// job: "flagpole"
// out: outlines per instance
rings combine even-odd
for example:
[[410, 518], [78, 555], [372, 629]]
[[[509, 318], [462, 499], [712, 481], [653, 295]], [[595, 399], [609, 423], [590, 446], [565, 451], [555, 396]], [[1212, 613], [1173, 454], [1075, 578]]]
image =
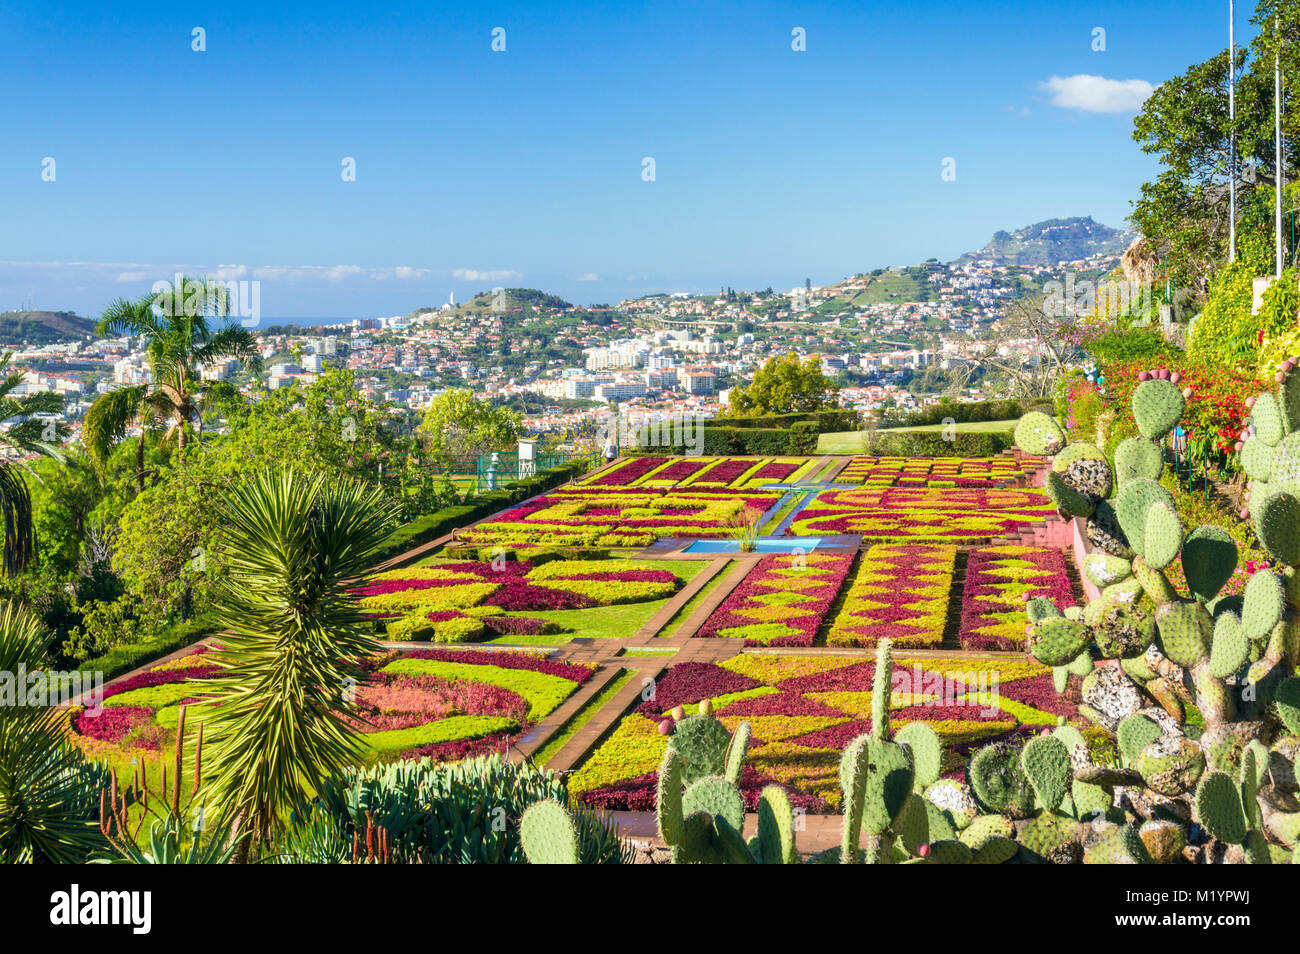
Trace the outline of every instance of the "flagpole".
[[1237, 183], [1235, 145], [1235, 31], [1234, 0], [1229, 0], [1229, 49], [1228, 68], [1230, 135], [1230, 163], [1229, 192], [1230, 208], [1229, 231], [1230, 262], [1236, 262], [1236, 187]]
[[1284, 249], [1283, 240], [1283, 151], [1281, 120], [1281, 98], [1280, 45], [1281, 41], [1279, 20], [1275, 15], [1275, 41], [1278, 45], [1275, 49], [1275, 154], [1275, 228], [1276, 276], [1280, 278], [1283, 270]]

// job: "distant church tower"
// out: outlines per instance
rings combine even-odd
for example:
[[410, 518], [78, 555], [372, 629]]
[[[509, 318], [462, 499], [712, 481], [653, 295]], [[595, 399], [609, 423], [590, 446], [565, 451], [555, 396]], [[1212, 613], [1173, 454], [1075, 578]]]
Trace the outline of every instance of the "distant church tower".
[[449, 295], [448, 303], [451, 308], [455, 308], [455, 304], [454, 289]]

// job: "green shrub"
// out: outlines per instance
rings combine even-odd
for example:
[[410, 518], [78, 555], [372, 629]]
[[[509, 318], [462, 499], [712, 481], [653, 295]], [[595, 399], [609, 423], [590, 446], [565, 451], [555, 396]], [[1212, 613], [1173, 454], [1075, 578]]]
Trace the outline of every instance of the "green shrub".
[[[293, 818], [281, 859], [290, 863], [337, 863], [351, 859], [354, 836], [364, 845], [367, 832], [367, 811], [373, 824], [386, 829], [391, 859], [396, 863], [469, 864], [525, 863], [519, 832], [520, 817], [531, 804], [548, 799], [568, 802], [564, 781], [552, 772], [507, 762], [496, 754], [452, 764], [433, 764], [429, 759], [409, 760], [363, 769], [346, 769], [341, 777], [326, 782], [308, 818]], [[617, 830], [601, 816], [581, 810], [576, 815], [582, 863], [630, 864], [630, 852], [620, 844]]]
[[201, 616], [188, 621], [174, 624], [153, 637], [142, 642], [120, 645], [99, 656], [88, 659], [77, 668], [81, 672], [102, 672], [105, 679], [110, 679], [219, 632], [219, 628], [211, 618]]
[[980, 433], [957, 433], [952, 440], [945, 440], [941, 432], [901, 432], [879, 431], [871, 440], [869, 454], [873, 456], [906, 457], [983, 457], [994, 456], [1013, 447], [1012, 430], [1002, 432]]

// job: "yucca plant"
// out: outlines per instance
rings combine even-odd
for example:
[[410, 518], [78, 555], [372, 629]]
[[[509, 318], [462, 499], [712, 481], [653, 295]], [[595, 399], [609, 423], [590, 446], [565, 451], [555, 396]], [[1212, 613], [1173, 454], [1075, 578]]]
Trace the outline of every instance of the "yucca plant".
[[33, 685], [18, 673], [35, 673], [43, 669], [49, 636], [40, 620], [27, 609], [7, 601], [0, 601], [0, 669], [13, 691], [0, 694], [0, 861], [7, 863], [78, 863], [105, 844], [96, 822], [103, 769], [88, 763], [68, 741], [64, 721], [67, 715], [52, 707], [48, 695], [34, 698], [28, 694]]
[[99, 397], [87, 412], [83, 428], [83, 440], [94, 465], [102, 477], [111, 445], [124, 437], [128, 426], [137, 425], [142, 431], [136, 454], [136, 478], [138, 489], [143, 490], [145, 434], [151, 430], [162, 430], [164, 440], [174, 439], [178, 450], [183, 452], [207, 400], [210, 387], [198, 374], [202, 364], [234, 358], [248, 365], [259, 362], [256, 340], [248, 329], [227, 323], [230, 308], [223, 284], [183, 278], [176, 287], [134, 300], [118, 299], [110, 303], [95, 327], [98, 335], [124, 334], [142, 337], [153, 377], [150, 383], [114, 390]]
[[346, 585], [369, 570], [376, 548], [390, 530], [394, 513], [380, 491], [350, 480], [327, 480], [288, 470], [247, 477], [230, 491], [221, 508], [228, 573], [214, 598], [217, 621], [226, 629], [214, 660], [227, 671], [217, 680], [205, 720], [209, 730], [211, 785], [205, 787], [206, 798], [240, 847], [236, 860], [246, 860], [253, 848], [268, 846], [293, 811], [303, 812], [323, 781], [357, 760], [361, 744], [348, 719], [359, 714], [350, 690], [366, 677], [358, 662], [378, 651], [372, 621], [361, 614]]
[[739, 551], [748, 553], [756, 551], [762, 517], [762, 512], [746, 508], [738, 512], [733, 518], [732, 522], [733, 536], [737, 540]]

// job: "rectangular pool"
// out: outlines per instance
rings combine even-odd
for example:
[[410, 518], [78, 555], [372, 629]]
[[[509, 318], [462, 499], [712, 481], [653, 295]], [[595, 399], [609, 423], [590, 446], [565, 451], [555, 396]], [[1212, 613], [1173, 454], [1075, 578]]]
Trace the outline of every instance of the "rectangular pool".
[[[768, 553], [790, 553], [798, 550], [804, 553], [812, 552], [821, 543], [820, 538], [776, 538], [758, 540], [755, 547], [755, 552]], [[697, 540], [687, 546], [683, 552], [696, 553], [733, 553], [740, 552], [739, 540]]]

